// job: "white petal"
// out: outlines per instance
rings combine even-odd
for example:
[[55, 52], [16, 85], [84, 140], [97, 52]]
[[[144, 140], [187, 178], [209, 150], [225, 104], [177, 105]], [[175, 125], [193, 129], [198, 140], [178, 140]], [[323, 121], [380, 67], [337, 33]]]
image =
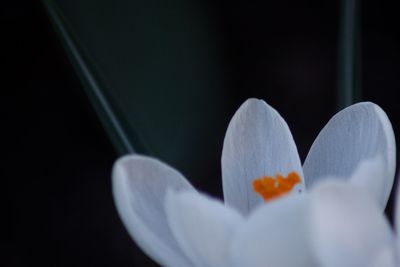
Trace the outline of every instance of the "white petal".
[[233, 266], [238, 267], [263, 267], [267, 266], [272, 267], [311, 267], [316, 266], [310, 245], [311, 245], [309, 238], [308, 209], [309, 204], [307, 194], [300, 196], [290, 196], [271, 202], [256, 209], [242, 229], [238, 231], [231, 248], [231, 254]]
[[228, 127], [224, 142], [222, 156], [222, 171], [224, 199], [226, 204], [240, 210], [243, 214], [247, 214], [257, 205], [263, 202], [263, 199], [253, 191], [252, 184], [254, 180], [263, 176], [274, 176], [279, 173], [285, 176], [291, 172], [295, 171], [303, 180], [303, 173], [296, 146], [290, 131], [286, 123], [278, 113], [277, 111], [261, 100], [253, 99], [249, 99], [240, 107], [233, 117]]
[[396, 233], [397, 240], [398, 254], [399, 262], [400, 260], [400, 184], [399, 173], [397, 176], [397, 187], [395, 191], [395, 197], [394, 216], [394, 225]]
[[312, 190], [311, 197], [311, 219], [313, 246], [315, 253], [321, 265], [325, 267], [362, 267], [375, 266], [379, 262], [389, 264], [394, 262], [393, 239], [391, 228], [378, 205], [368, 192], [359, 187], [335, 180], [324, 182], [318, 185]]
[[113, 194], [118, 212], [122, 220], [130, 235], [143, 250], [152, 258], [161, 265], [174, 267], [177, 266], [182, 267], [193, 266], [181, 250], [173, 236], [168, 226], [166, 215], [164, 209], [164, 201], [167, 189], [195, 191], [189, 183], [180, 173], [170, 167], [155, 159], [141, 156], [125, 156], [116, 162], [113, 169]]
[[392, 267], [399, 266], [395, 263], [399, 260], [400, 255], [398, 253], [396, 256], [396, 251], [392, 246], [385, 248], [376, 253], [378, 254], [373, 261], [370, 266], [373, 267]]
[[[361, 161], [381, 156], [384, 162], [384, 167], [385, 173], [382, 179], [376, 179], [376, 185], [380, 188], [384, 187], [384, 191], [380, 199], [381, 204], [385, 206], [387, 202], [392, 186], [394, 178], [396, 159], [395, 142], [392, 126], [385, 113], [379, 106], [369, 102], [363, 102], [351, 106], [341, 111], [334, 116], [322, 130], [314, 142], [306, 159], [303, 167], [307, 187], [310, 188], [315, 182], [323, 177], [332, 176], [348, 179], [355, 170]], [[385, 185], [377, 185], [380, 183]]]
[[168, 221], [171, 229], [182, 249], [192, 260], [197, 267], [230, 267], [228, 260], [228, 250], [233, 234], [239, 226], [243, 223], [243, 219], [238, 212], [225, 206], [222, 202], [194, 192], [186, 192], [176, 193], [170, 190], [166, 199], [166, 208]]
[[384, 178], [386, 173], [385, 166], [384, 162], [381, 156], [376, 157], [371, 159], [362, 160], [359, 165], [351, 176], [349, 180], [352, 184], [361, 187], [368, 191], [381, 207], [381, 210], [384, 210], [386, 205], [386, 201], [387, 187], [392, 187], [392, 184], [386, 184], [387, 180]]

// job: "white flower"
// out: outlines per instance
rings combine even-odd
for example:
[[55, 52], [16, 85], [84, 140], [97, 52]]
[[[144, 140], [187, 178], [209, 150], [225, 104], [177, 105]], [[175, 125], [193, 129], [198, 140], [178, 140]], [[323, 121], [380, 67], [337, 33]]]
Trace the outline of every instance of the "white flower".
[[[310, 188], [324, 177], [333, 176], [367, 190], [381, 210], [385, 207], [392, 187], [395, 169], [395, 144], [393, 131], [387, 116], [377, 105], [370, 103], [360, 103], [345, 109], [334, 116], [317, 137], [302, 167], [293, 138], [286, 123], [276, 111], [262, 100], [249, 99], [239, 109], [231, 120], [225, 137], [222, 155], [222, 174], [225, 205], [221, 202], [198, 193], [179, 172], [155, 159], [136, 155], [123, 157], [116, 162], [113, 171], [113, 193], [117, 209], [127, 230], [139, 246], [160, 265], [179, 267], [214, 267], [235, 266], [242, 267], [319, 266], [318, 258], [314, 254], [310, 225], [311, 213], [316, 193], [300, 195], [296, 193]], [[269, 200], [285, 194], [291, 195], [263, 205], [264, 200]]]

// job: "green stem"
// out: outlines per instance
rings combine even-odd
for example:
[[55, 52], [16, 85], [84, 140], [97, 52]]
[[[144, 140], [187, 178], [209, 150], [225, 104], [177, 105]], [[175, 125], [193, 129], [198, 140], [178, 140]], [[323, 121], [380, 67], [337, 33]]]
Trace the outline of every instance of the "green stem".
[[66, 51], [68, 56], [80, 79], [84, 89], [89, 99], [103, 126], [110, 138], [118, 154], [123, 155], [138, 152], [143, 153], [147, 150], [134, 133], [128, 131], [123, 125], [123, 124], [115, 106], [105, 92], [104, 85], [101, 81], [88, 60], [84, 56], [78, 44], [66, 25], [65, 21], [52, 0], [42, 0], [51, 21]]
[[360, 5], [359, 0], [341, 0], [341, 7], [340, 32], [339, 36], [338, 69], [337, 98], [337, 104], [339, 110], [361, 100], [361, 50], [360, 41], [361, 37], [360, 26]]

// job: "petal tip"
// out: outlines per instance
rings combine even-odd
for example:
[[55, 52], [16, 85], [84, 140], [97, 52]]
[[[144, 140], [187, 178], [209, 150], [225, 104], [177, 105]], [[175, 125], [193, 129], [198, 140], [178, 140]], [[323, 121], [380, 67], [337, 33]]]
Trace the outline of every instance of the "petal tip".
[[113, 178], [116, 174], [120, 174], [126, 170], [131, 167], [143, 165], [155, 164], [160, 165], [166, 165], [166, 164], [159, 160], [155, 158], [147, 156], [135, 154], [129, 154], [121, 157], [117, 159], [113, 165], [112, 170], [112, 174]]
[[249, 99], [245, 100], [239, 109], [243, 107], [245, 108], [254, 107], [263, 108], [268, 107], [266, 108], [271, 108], [271, 107], [267, 102], [262, 99], [254, 98], [247, 98]]
[[129, 165], [133, 163], [134, 164], [139, 161], [148, 159], [147, 157], [138, 155], [124, 155], [116, 160], [113, 165], [112, 170], [112, 179], [114, 186], [117, 182], [117, 180], [126, 179], [130, 176], [126, 175], [125, 175], [128, 171], [127, 169]]

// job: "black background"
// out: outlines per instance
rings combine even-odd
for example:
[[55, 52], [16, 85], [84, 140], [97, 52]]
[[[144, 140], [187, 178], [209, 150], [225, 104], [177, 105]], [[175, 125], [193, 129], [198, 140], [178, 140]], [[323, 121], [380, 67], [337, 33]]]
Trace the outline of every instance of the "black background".
[[[112, 201], [110, 185], [110, 170], [117, 156], [90, 105], [40, 2], [30, 1], [20, 1], [1, 5], [1, 83], [2, 153], [6, 156], [1, 165], [2, 192], [6, 196], [3, 219], [6, 223], [2, 240], [6, 253], [0, 261], [2, 266], [31, 266], [37, 264], [41, 266], [152, 266], [152, 262], [137, 249], [120, 222]], [[298, 120], [305, 126], [300, 130], [292, 129], [303, 159], [318, 131], [335, 111], [336, 62], [339, 9], [339, 1], [281, 1], [269, 4], [267, 11], [261, 2], [208, 1], [206, 5], [226, 48], [222, 56], [232, 93], [238, 103], [250, 96], [262, 96], [261, 91], [267, 87], [278, 88], [268, 101], [282, 113], [290, 125]], [[362, 78], [363, 99], [375, 102], [386, 111], [393, 124], [396, 136], [399, 137], [400, 117], [398, 99], [400, 62], [399, 35], [396, 25], [396, 7], [388, 0], [362, 3]], [[221, 191], [206, 182], [199, 185], [204, 190], [221, 195]], [[299, 114], [299, 106], [307, 116]], [[263, 56], [270, 59], [266, 65]]]

